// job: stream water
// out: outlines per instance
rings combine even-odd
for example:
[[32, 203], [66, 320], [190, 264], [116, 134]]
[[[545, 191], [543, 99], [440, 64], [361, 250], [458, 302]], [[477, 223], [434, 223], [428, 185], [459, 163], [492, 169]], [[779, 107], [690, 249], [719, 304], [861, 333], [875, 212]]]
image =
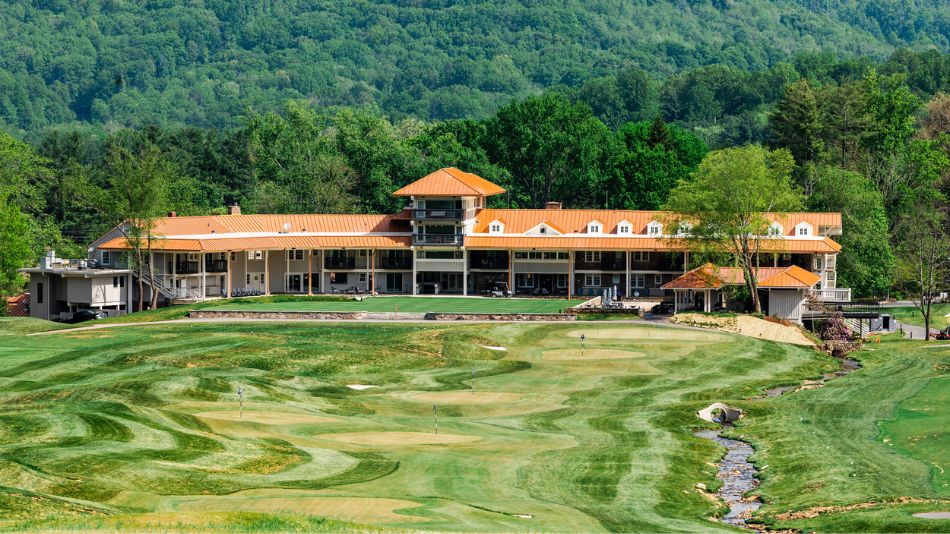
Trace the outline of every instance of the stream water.
[[[747, 523], [753, 512], [762, 506], [762, 502], [755, 496], [745, 498], [745, 494], [758, 487], [757, 470], [748, 460], [755, 450], [746, 442], [722, 437], [719, 430], [702, 430], [693, 434], [699, 437], [711, 440], [726, 448], [727, 452], [718, 465], [718, 477], [723, 483], [715, 495], [729, 507], [729, 511], [720, 521], [741, 528], [749, 528]], [[860, 362], [849, 358], [838, 358], [841, 363], [841, 369], [824, 375], [821, 379], [808, 381], [796, 386], [784, 386], [766, 390], [765, 395], [758, 398], [779, 396], [791, 392], [821, 387], [829, 380], [845, 375], [859, 368]]]

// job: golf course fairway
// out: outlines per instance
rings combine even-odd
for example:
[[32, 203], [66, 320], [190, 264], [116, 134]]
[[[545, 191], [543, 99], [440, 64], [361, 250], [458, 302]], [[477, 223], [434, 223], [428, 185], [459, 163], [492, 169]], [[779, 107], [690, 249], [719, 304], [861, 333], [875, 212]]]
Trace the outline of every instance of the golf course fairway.
[[772, 527], [827, 531], [950, 531], [949, 522], [913, 517], [913, 513], [950, 511], [947, 402], [950, 349], [888, 338], [856, 354], [863, 368], [817, 389], [752, 400], [769, 387], [803, 382], [839, 368], [836, 360], [809, 348], [705, 331], [644, 324], [456, 324], [178, 323], [32, 335], [44, 322], [0, 319], [0, 530], [325, 531], [360, 530], [618, 532], [736, 530], [713, 520], [725, 509], [696, 484], [717, 488], [715, 463], [725, 451], [712, 442], [692, 436], [698, 428], [717, 428], [694, 417], [697, 410], [715, 401], [738, 405], [749, 414], [725, 434], [753, 444], [764, 503], [756, 518]]

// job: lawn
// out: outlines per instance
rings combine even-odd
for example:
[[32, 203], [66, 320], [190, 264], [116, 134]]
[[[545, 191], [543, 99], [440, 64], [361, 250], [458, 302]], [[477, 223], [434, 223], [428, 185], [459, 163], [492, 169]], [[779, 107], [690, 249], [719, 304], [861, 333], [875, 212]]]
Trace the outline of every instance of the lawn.
[[427, 313], [431, 312], [462, 313], [529, 313], [548, 314], [559, 313], [565, 309], [581, 303], [585, 300], [514, 298], [453, 297], [394, 296], [392, 297], [366, 297], [362, 299], [286, 300], [274, 302], [234, 301], [213, 308], [223, 310], [260, 311], [324, 311], [328, 312], [347, 311]]
[[[691, 434], [704, 424], [692, 414], [711, 401], [732, 401], [750, 412], [734, 431], [756, 444], [767, 500], [763, 518], [777, 525], [826, 530], [947, 530], [944, 523], [912, 518], [910, 511], [945, 509], [928, 501], [782, 522], [774, 515], [823, 504], [850, 504], [897, 497], [947, 498], [945, 440], [947, 391], [950, 351], [889, 339], [860, 354], [866, 367], [821, 389], [761, 400], [745, 400], [771, 385], [793, 383], [835, 368], [833, 359], [804, 348], [711, 332], [628, 324], [369, 325], [183, 324], [24, 336], [42, 325], [2, 322], [0, 327], [17, 333], [0, 337], [0, 480], [0, 530], [88, 529], [274, 531], [407, 530], [498, 531], [706, 531], [726, 528], [707, 519], [723, 511], [694, 488], [697, 481], [715, 487], [713, 463], [723, 451]], [[586, 337], [583, 357], [579, 345], [580, 333]]]
[[[924, 322], [922, 314], [913, 306], [907, 307], [887, 307], [882, 310], [883, 313], [889, 313], [898, 320], [905, 323], [924, 327]], [[931, 316], [931, 328], [942, 329], [947, 327], [950, 323], [950, 303], [933, 305]]]

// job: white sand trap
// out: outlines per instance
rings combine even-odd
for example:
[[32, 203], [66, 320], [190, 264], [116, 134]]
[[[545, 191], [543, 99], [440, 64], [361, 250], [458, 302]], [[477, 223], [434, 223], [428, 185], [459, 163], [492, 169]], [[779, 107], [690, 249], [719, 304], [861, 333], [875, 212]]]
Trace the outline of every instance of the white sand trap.
[[330, 440], [359, 445], [411, 445], [442, 444], [463, 443], [477, 441], [482, 438], [474, 436], [450, 434], [417, 432], [394, 432], [363, 432], [324, 434], [317, 437]]
[[922, 513], [914, 513], [914, 517], [926, 519], [950, 520], [950, 512], [926, 512]]
[[475, 404], [504, 403], [515, 402], [521, 399], [523, 395], [514, 393], [485, 391], [478, 391], [476, 385], [476, 390], [474, 394], [469, 390], [434, 392], [412, 392], [395, 395], [406, 400], [429, 403], [440, 404]]
[[481, 347], [489, 350], [496, 351], [505, 351], [509, 350], [505, 347], [499, 346], [490, 346], [482, 345]]
[[351, 389], [360, 391], [369, 389], [377, 387], [379, 387], [375, 385], [357, 384], [349, 384], [345, 387], [347, 387]]
[[185, 502], [178, 506], [178, 510], [186, 512], [249, 512], [270, 513], [285, 512], [297, 514], [305, 514], [366, 523], [386, 523], [406, 521], [426, 521], [424, 518], [395, 514], [396, 510], [409, 509], [419, 507], [420, 503], [407, 500], [383, 498], [345, 497], [317, 497], [311, 496], [289, 497], [240, 497], [224, 496], [199, 499]]
[[582, 357], [580, 348], [574, 349], [556, 349], [543, 351], [542, 355], [542, 359], [551, 361], [574, 360], [596, 360], [615, 359], [636, 358], [643, 357], [646, 355], [640, 352], [611, 349], [599, 349], [585, 348]]
[[338, 419], [326, 416], [303, 413], [268, 411], [245, 411], [242, 418], [239, 410], [232, 411], [210, 411], [192, 414], [196, 417], [229, 421], [240, 421], [273, 425], [309, 424], [337, 422]]

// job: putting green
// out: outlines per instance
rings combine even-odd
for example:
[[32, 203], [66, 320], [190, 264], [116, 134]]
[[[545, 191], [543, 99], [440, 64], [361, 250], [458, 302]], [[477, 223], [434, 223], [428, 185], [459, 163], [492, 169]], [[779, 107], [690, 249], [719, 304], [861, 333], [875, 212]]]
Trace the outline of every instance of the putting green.
[[316, 437], [330, 440], [359, 445], [378, 445], [392, 447], [419, 445], [467, 443], [480, 440], [480, 437], [444, 433], [414, 432], [405, 432], [391, 431], [389, 432], [365, 432], [322, 434]]
[[421, 402], [435, 404], [481, 404], [514, 403], [519, 401], [525, 396], [521, 394], [502, 392], [480, 391], [475, 392], [463, 390], [461, 391], [427, 392], [416, 392], [398, 393], [391, 395], [395, 397], [415, 402]]
[[608, 349], [585, 349], [583, 352], [579, 349], [559, 349], [547, 350], [542, 353], [544, 359], [556, 361], [567, 360], [601, 360], [618, 359], [639, 358], [645, 356], [642, 352]]
[[237, 411], [214, 411], [202, 412], [191, 414], [197, 417], [207, 419], [213, 419], [229, 421], [240, 421], [272, 425], [282, 425], [305, 424], [328, 423], [340, 421], [339, 419], [331, 417], [300, 413], [264, 411], [247, 411], [243, 412]]

